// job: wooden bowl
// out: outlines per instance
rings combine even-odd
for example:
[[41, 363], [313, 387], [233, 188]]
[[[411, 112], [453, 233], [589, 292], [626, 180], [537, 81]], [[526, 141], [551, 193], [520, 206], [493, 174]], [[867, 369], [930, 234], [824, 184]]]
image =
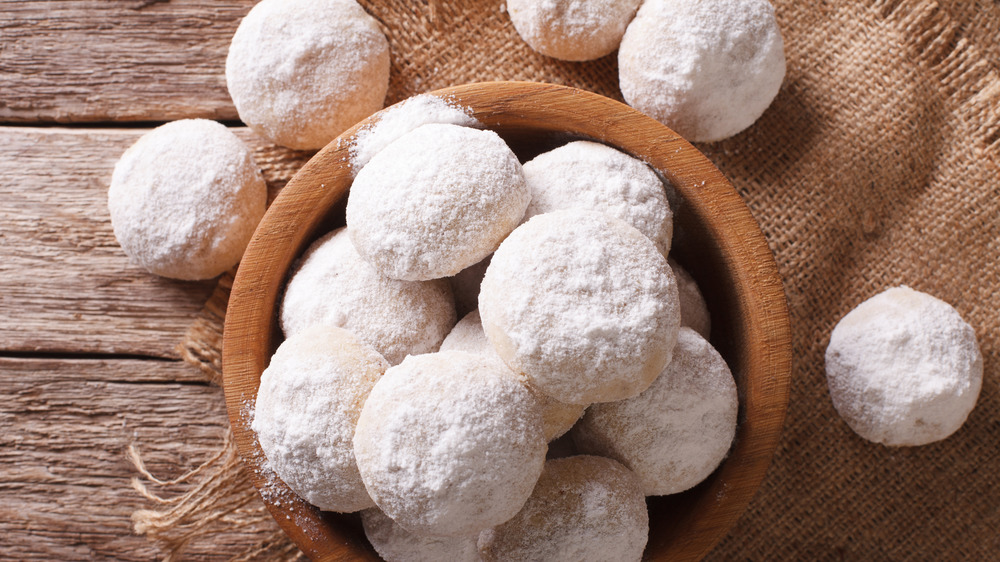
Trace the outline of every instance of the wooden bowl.
[[[787, 306], [774, 259], [754, 218], [726, 178], [700, 152], [667, 127], [625, 105], [585, 91], [550, 84], [499, 82], [459, 86], [433, 92], [471, 109], [475, 117], [505, 138], [523, 160], [577, 137], [598, 140], [645, 160], [670, 180], [681, 200], [675, 219], [676, 235], [672, 255], [696, 277], [712, 314], [712, 342], [728, 362], [738, 383], [740, 406], [737, 434], [729, 456], [707, 480], [684, 494], [648, 498], [651, 533], [644, 557], [655, 560], [690, 560], [702, 558], [736, 522], [760, 484], [779, 438], [787, 406], [791, 352]], [[278, 299], [291, 264], [313, 240], [343, 223], [343, 208], [351, 179], [347, 146], [366, 121], [351, 129], [321, 151], [298, 172], [274, 201], [255, 233], [236, 275], [225, 323], [223, 365], [227, 407], [237, 446], [263, 499], [276, 521], [307, 555], [316, 560], [378, 560], [364, 536], [358, 516], [321, 512], [297, 497], [261, 463], [265, 460], [250, 424], [249, 412], [258, 388], [260, 376], [283, 337], [277, 323]]]

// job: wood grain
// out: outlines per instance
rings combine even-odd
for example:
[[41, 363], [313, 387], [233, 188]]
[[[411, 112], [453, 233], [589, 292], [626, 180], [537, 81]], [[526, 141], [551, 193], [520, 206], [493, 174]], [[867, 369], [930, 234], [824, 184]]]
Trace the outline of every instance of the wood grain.
[[[673, 251], [698, 280], [712, 312], [713, 342], [733, 370], [742, 403], [734, 448], [718, 470], [704, 482], [686, 493], [650, 499], [650, 540], [645, 557], [658, 560], [699, 560], [725, 535], [743, 511], [762, 480], [780, 435], [788, 400], [791, 353], [787, 306], [774, 259], [755, 220], [732, 186], [702, 154], [668, 128], [618, 102], [582, 91], [548, 84], [507, 82], [457, 86], [436, 93], [470, 109], [474, 116], [518, 149], [520, 139], [577, 136], [601, 140], [643, 159], [665, 174], [683, 200], [674, 220], [681, 233]], [[327, 227], [337, 202], [346, 194], [351, 176], [345, 147], [330, 146], [322, 150], [294, 177], [258, 228], [236, 276], [226, 320], [223, 364], [228, 411], [237, 444], [258, 488], [267, 484], [261, 474], [259, 445], [243, 413], [244, 405], [256, 395], [260, 375], [280, 339], [274, 312], [281, 284], [295, 256]], [[274, 502], [264, 498], [278, 522], [303, 551], [316, 560], [370, 559], [371, 549], [346, 522], [324, 517], [302, 500]]]
[[[174, 349], [212, 291], [214, 281], [186, 282], [156, 277], [130, 264], [113, 236], [107, 209], [107, 187], [114, 164], [125, 149], [143, 133], [144, 129], [76, 129], [0, 127], [0, 222], [0, 351], [59, 353], [102, 353], [176, 357]], [[270, 188], [280, 188], [305, 157], [262, 141], [245, 128], [236, 132], [256, 150], [258, 164], [263, 166]]]
[[21, 123], [44, 121], [71, 122], [166, 120], [197, 116], [219, 119], [237, 119], [225, 85], [224, 66], [229, 43], [238, 23], [255, 2], [251, 0], [222, 0], [205, 3], [192, 0], [126, 0], [93, 2], [80, 0], [50, 0], [42, 1], [0, 1], [0, 122]]
[[[145, 538], [131, 534], [130, 513], [149, 504], [129, 487], [129, 478], [135, 475], [124, 454], [128, 444], [138, 443], [150, 471], [161, 478], [173, 478], [198, 465], [215, 452], [227, 424], [220, 389], [199, 382], [202, 376], [194, 367], [180, 362], [153, 360], [61, 360], [0, 358], [0, 465], [0, 557], [7, 559], [83, 560], [89, 559], [151, 560], [160, 554]], [[225, 559], [259, 539], [256, 529], [234, 529], [214, 536], [210, 545], [193, 544], [188, 554], [197, 559]]]

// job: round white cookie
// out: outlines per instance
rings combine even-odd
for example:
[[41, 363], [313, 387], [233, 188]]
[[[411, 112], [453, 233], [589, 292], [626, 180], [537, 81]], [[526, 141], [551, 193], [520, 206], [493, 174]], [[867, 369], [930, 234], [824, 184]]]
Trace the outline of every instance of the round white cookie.
[[571, 433], [578, 450], [584, 453], [600, 455], [615, 459], [634, 471], [642, 482], [642, 489], [646, 495], [667, 495], [687, 490], [708, 477], [726, 456], [735, 435], [738, 409], [737, 387], [728, 366], [712, 345], [692, 329], [684, 327], [680, 330], [672, 361], [647, 390], [637, 396], [617, 402], [592, 405]]
[[370, 394], [359, 419], [354, 439], [355, 454], [364, 484], [379, 509], [412, 533], [457, 537], [470, 535], [510, 519], [526, 501], [542, 469], [546, 448], [537, 402], [525, 386], [487, 358], [463, 352], [449, 351], [408, 357], [399, 365], [388, 369]]
[[663, 183], [655, 172], [643, 162], [609, 146], [589, 141], [574, 141], [535, 157], [523, 166], [525, 178], [531, 193], [531, 199], [525, 213], [524, 221], [536, 215], [564, 209], [586, 209], [603, 212], [621, 219], [638, 229], [655, 243], [663, 255], [667, 255], [670, 249], [673, 229], [672, 214]]
[[341, 228], [325, 235], [311, 245], [295, 267], [286, 286], [281, 306], [279, 322], [287, 338], [316, 323], [348, 329], [377, 350], [392, 364], [399, 364], [407, 354], [427, 353], [436, 350], [455, 323], [456, 315], [450, 288], [446, 280], [421, 282], [399, 281], [381, 276], [357, 254], [345, 229]]
[[228, 89], [241, 120], [257, 133], [275, 143], [295, 149], [317, 149], [323, 147], [343, 131], [381, 108], [388, 88], [390, 62], [389, 45], [377, 22], [354, 0], [263, 0], [254, 6], [242, 21], [233, 37], [226, 62], [226, 78]]
[[266, 208], [266, 185], [248, 147], [222, 124], [205, 119], [187, 119], [169, 123], [146, 133], [124, 153], [115, 166], [108, 193], [108, 206], [115, 237], [132, 262], [157, 275], [188, 280], [213, 278], [232, 267], [239, 261]]
[[621, 562], [641, 560], [649, 532], [649, 522], [645, 500], [638, 478], [628, 469], [611, 459], [583, 455], [549, 460], [531, 496], [517, 515], [502, 525], [479, 534], [479, 548], [484, 560], [511, 562], [543, 561], [550, 562]]
[[932, 296], [903, 286], [889, 289], [863, 302], [841, 319], [832, 332], [825, 359], [827, 381], [833, 404], [840, 415], [856, 433], [867, 440], [893, 446], [921, 445], [944, 439], [959, 429], [975, 405], [982, 385], [983, 361], [974, 331], [950, 305]]
[[619, 52], [619, 79], [621, 91], [628, 104], [658, 120], [692, 142], [710, 142], [727, 138], [749, 127], [766, 109], [779, 91], [785, 72], [783, 42], [771, 3], [766, 0], [717, 0], [710, 2], [694, 2], [687, 0], [646, 0], [626, 30]]
[[[463, 351], [483, 356], [495, 361], [513, 376], [516, 376], [498, 356], [486, 337], [478, 310], [474, 310], [460, 320], [441, 344], [441, 351]], [[538, 400], [542, 416], [544, 434], [547, 441], [551, 442], [566, 433], [582, 416], [586, 407], [582, 404], [572, 404], [564, 403], [535, 390], [529, 385]]]
[[282, 342], [261, 377], [252, 425], [270, 467], [299, 496], [323, 510], [342, 512], [354, 512], [374, 505], [365, 489], [355, 462], [352, 441], [357, 421], [369, 392], [388, 367], [388, 362], [371, 347], [346, 330], [321, 326], [314, 326]]
[[681, 325], [692, 328], [704, 338], [709, 339], [711, 327], [711, 317], [705, 300], [695, 280], [688, 271], [683, 268], [673, 258], [668, 258], [668, 262], [677, 282], [681, 309]]
[[665, 258], [645, 235], [620, 219], [594, 211], [566, 210], [535, 216], [512, 233], [494, 254], [484, 279], [480, 295], [480, 312], [485, 333], [502, 360], [516, 373], [525, 375], [532, 386], [562, 402], [582, 404], [620, 400], [643, 392], [670, 361], [680, 322], [680, 308], [676, 283]]
[[618, 48], [629, 22], [633, 17], [641, 0], [551, 0], [544, 2], [536, 0], [507, 0], [506, 9], [517, 32], [532, 49], [545, 55], [568, 61], [586, 61], [603, 57]]
[[505, 142], [495, 132], [448, 124], [426, 124], [402, 136], [377, 153], [358, 174], [351, 188], [346, 211], [348, 231], [358, 252], [382, 274], [395, 279], [424, 280], [451, 276], [487, 257], [520, 221], [530, 197], [520, 164]]
[[376, 507], [361, 512], [361, 518], [366, 537], [380, 556], [387, 562], [477, 562], [481, 560], [478, 551], [476, 534], [464, 537], [440, 537], [416, 534], [409, 532], [383, 513]]

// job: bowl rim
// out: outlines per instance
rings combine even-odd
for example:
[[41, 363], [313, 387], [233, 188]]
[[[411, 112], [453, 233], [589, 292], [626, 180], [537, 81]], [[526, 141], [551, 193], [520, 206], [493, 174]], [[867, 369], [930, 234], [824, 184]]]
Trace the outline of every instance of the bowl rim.
[[[558, 121], [562, 130], [606, 143], [641, 158], [666, 176], [692, 213], [700, 217], [733, 277], [740, 310], [745, 310], [750, 369], [741, 385], [740, 424], [734, 446], [693, 505], [710, 516], [673, 526], [650, 538], [647, 549], [656, 542], [668, 559], [698, 560], [708, 553], [739, 519], [759, 487], [779, 441], [788, 402], [792, 356], [788, 307], [777, 265], [756, 220], [728, 180], [701, 152], [666, 126], [620, 102], [576, 88], [536, 82], [481, 82], [439, 89], [429, 93], [467, 109], [489, 129], [496, 126], [529, 128]], [[359, 130], [381, 117], [384, 109], [347, 130], [310, 159], [284, 187], [259, 224], [247, 248], [234, 280], [223, 332], [223, 384], [233, 437], [249, 476], [277, 523], [307, 555], [316, 560], [344, 560], [346, 555], [378, 560], [369, 546], [363, 553], [349, 544], [356, 536], [330, 524], [336, 516], [323, 513], [294, 495], [262, 466], [264, 457], [249, 421], [261, 374], [271, 357], [264, 349], [273, 349], [276, 301], [289, 267], [332, 204], [344, 198], [351, 179], [350, 148]], [[755, 401], [745, 403], [744, 392]]]

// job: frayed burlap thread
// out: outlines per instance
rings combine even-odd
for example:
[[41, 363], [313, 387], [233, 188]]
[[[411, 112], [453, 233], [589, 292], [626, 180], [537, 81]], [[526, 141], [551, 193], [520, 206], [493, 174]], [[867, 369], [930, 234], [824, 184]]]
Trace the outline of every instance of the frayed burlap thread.
[[[759, 221], [779, 264], [790, 306], [794, 360], [790, 403], [784, 432], [767, 477], [739, 523], [708, 557], [713, 560], [993, 560], [1000, 546], [1000, 453], [995, 440], [1000, 428], [1000, 148], [1000, 5], [994, 0], [869, 0], [850, 2], [774, 0], [785, 43], [789, 71], [777, 99], [752, 128], [726, 141], [699, 146], [729, 177]], [[866, 442], [851, 432], [832, 407], [825, 383], [823, 357], [832, 326], [857, 304], [886, 288], [904, 283], [950, 302], [976, 330], [984, 356], [985, 376], [979, 403], [962, 429], [946, 441], [916, 448], [888, 448]], [[532, 52], [516, 34], [499, 0], [384, 2], [361, 1], [388, 33], [393, 58], [388, 104], [436, 88], [474, 81], [514, 79], [566, 84], [619, 99], [615, 55], [586, 63], [559, 62]], [[218, 454], [181, 481], [158, 484], [147, 474], [139, 490], [153, 503], [140, 528], [171, 553], [234, 521], [258, 520], [265, 540], [246, 549], [247, 556], [284, 557], [296, 552], [265, 516], [228, 440], [223, 441]], [[222, 323], [231, 277], [225, 277], [181, 346], [181, 355], [213, 380], [220, 381]], [[307, 155], [274, 151], [262, 166], [270, 184], [280, 186]]]

